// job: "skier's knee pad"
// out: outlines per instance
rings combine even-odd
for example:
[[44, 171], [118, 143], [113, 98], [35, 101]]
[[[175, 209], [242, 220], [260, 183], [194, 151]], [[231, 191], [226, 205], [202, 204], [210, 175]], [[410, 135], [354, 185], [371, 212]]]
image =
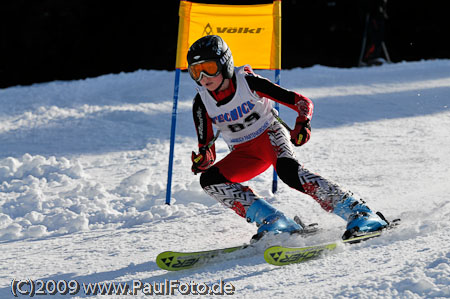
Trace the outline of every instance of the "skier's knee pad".
[[201, 174], [200, 179], [200, 184], [202, 188], [213, 185], [218, 184], [225, 183], [229, 183], [229, 182], [220, 172], [219, 168], [213, 166], [210, 168], [205, 172]]
[[304, 188], [303, 188], [299, 178], [299, 168], [300, 164], [295, 159], [289, 158], [280, 158], [277, 160], [276, 171], [281, 180], [289, 186], [304, 193]]

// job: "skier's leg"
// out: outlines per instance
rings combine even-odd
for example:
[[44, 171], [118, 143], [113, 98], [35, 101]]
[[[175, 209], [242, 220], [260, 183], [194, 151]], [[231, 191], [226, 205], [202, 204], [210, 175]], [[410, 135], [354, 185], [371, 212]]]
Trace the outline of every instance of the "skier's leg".
[[270, 140], [277, 153], [277, 157], [275, 167], [278, 175], [282, 181], [292, 188], [298, 190], [311, 196], [327, 211], [332, 211], [334, 206], [334, 202], [337, 201], [347, 193], [337, 185], [316, 174], [312, 173], [300, 165], [295, 155], [294, 148], [290, 140], [290, 135], [287, 129], [278, 122], [274, 122], [269, 131]]
[[206, 193], [224, 205], [232, 209], [239, 215], [246, 218], [250, 222], [256, 222], [259, 234], [265, 231], [272, 231], [276, 233], [284, 231], [291, 231], [300, 230], [302, 227], [273, 207], [251, 189], [239, 183], [249, 180], [267, 169], [273, 162], [276, 157], [270, 144], [268, 137], [265, 134], [254, 142], [248, 143], [242, 147], [238, 147], [222, 160], [217, 163], [201, 176], [200, 183]]
[[254, 193], [251, 189], [239, 183], [232, 183], [222, 175], [219, 168], [215, 166], [213, 166], [206, 172], [201, 175], [200, 183], [204, 191], [210, 196], [220, 203], [236, 212], [240, 217], [245, 217], [248, 208], [252, 205], [255, 200], [261, 198]]
[[249, 223], [256, 222], [258, 229], [258, 234], [262, 235], [266, 231], [273, 231], [274, 233], [285, 232], [290, 232], [303, 229], [299, 225], [272, 206], [260, 196], [255, 193], [252, 189], [239, 183], [231, 183], [221, 174], [219, 168], [213, 166], [201, 176], [200, 182], [205, 192], [219, 202], [235, 211], [238, 215], [247, 219]]
[[318, 201], [325, 210], [332, 212], [347, 221], [347, 231], [344, 236], [349, 237], [355, 231], [369, 232], [381, 229], [387, 225], [386, 221], [372, 211], [361, 201], [355, 199], [352, 195], [352, 193], [344, 190], [337, 185], [329, 181], [318, 175], [312, 173], [303, 167], [299, 167], [299, 177], [305, 193], [308, 194]]
[[277, 121], [271, 128], [271, 141], [273, 146], [278, 149], [278, 158], [276, 164], [277, 172], [281, 180], [291, 187], [309, 195], [315, 199], [321, 206], [324, 210], [334, 213], [347, 221], [347, 231], [355, 230], [366, 231], [374, 231], [386, 226], [388, 224], [376, 214], [371, 211], [365, 204], [352, 197], [352, 193], [341, 188], [341, 187], [317, 174], [311, 172], [299, 164], [294, 154], [294, 150], [290, 140], [288, 131], [280, 124]]

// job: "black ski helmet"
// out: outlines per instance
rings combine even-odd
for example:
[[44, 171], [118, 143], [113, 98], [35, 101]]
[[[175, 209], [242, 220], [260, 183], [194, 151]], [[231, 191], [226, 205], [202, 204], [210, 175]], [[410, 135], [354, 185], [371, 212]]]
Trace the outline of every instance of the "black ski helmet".
[[234, 71], [234, 64], [232, 55], [230, 50], [228, 46], [225, 42], [220, 36], [214, 35], [208, 35], [199, 39], [193, 44], [191, 46], [187, 54], [187, 61], [189, 65], [190, 65], [196, 62], [203, 61], [214, 60], [218, 61], [221, 66], [222, 70], [222, 74], [224, 78], [229, 79], [233, 77]]

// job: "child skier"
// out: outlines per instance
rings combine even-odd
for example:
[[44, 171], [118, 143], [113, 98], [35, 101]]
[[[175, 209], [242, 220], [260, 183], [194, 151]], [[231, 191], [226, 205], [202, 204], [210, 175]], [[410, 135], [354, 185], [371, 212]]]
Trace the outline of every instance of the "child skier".
[[[255, 222], [258, 228], [255, 239], [259, 238], [267, 232], [279, 233], [301, 231], [303, 227], [272, 206], [248, 187], [241, 184], [264, 172], [270, 165], [274, 166], [280, 179], [292, 188], [309, 195], [317, 201], [325, 211], [332, 212], [348, 222], [343, 238], [349, 238], [356, 232], [369, 232], [379, 230], [387, 226], [385, 219], [374, 213], [363, 203], [352, 197], [352, 193], [344, 190], [336, 184], [306, 169], [300, 164], [295, 156], [293, 145], [301, 146], [310, 140], [311, 130], [310, 122], [313, 112], [313, 104], [310, 99], [295, 92], [287, 90], [255, 74], [248, 65], [235, 69], [230, 49], [220, 36], [210, 35], [201, 38], [192, 45], [187, 53], [188, 69], [191, 77], [200, 87], [193, 101], [193, 117], [198, 137], [199, 153], [192, 152], [192, 170], [194, 174], [201, 173], [200, 183], [205, 192], [221, 203], [230, 208], [249, 222]], [[290, 132], [273, 116], [271, 99], [296, 111], [298, 115], [294, 129]], [[231, 151], [226, 157], [214, 164], [216, 157], [215, 148], [211, 141], [214, 139], [213, 125], [220, 131]]]

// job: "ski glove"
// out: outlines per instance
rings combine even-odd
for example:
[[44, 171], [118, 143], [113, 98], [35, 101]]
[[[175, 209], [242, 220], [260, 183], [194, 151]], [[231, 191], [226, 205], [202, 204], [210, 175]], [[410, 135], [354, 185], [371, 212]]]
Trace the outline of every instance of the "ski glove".
[[294, 129], [290, 131], [291, 138], [291, 142], [296, 146], [301, 146], [308, 142], [310, 138], [311, 132], [310, 120], [303, 121], [298, 119], [297, 117], [296, 124], [294, 128]]
[[193, 163], [192, 168], [191, 167], [192, 171], [196, 176], [196, 174], [205, 172], [208, 169], [214, 164], [214, 156], [212, 152], [211, 148], [204, 147], [200, 147], [199, 154], [196, 154], [193, 150], [191, 158]]

